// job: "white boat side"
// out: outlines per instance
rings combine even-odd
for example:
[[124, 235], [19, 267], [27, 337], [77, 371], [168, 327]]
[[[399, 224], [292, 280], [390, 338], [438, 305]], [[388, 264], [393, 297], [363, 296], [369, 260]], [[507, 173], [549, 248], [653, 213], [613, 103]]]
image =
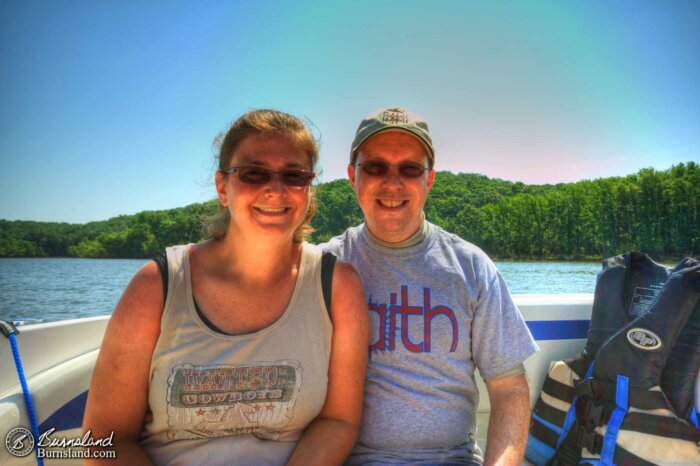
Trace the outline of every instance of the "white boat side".
[[[90, 379], [109, 316], [95, 317], [32, 325], [21, 327], [17, 340], [29, 388], [33, 398], [41, 433], [52, 427], [58, 427], [54, 437], [81, 437], [81, 425]], [[525, 361], [530, 386], [531, 406], [535, 402], [551, 361], [561, 360], [576, 354], [584, 346], [590, 320], [593, 298], [593, 294], [568, 294], [540, 295], [515, 295], [514, 299], [527, 323], [540, 348], [540, 352]], [[9, 342], [3, 338], [0, 348], [0, 440], [3, 444], [7, 433], [13, 428], [19, 426], [30, 427]], [[477, 415], [478, 441], [481, 446], [485, 446], [490, 407], [483, 380], [477, 376], [481, 396]], [[0, 465], [36, 465], [34, 454], [19, 459], [11, 455], [6, 448], [0, 448]], [[79, 460], [45, 460], [46, 464], [66, 465], [81, 464]]]

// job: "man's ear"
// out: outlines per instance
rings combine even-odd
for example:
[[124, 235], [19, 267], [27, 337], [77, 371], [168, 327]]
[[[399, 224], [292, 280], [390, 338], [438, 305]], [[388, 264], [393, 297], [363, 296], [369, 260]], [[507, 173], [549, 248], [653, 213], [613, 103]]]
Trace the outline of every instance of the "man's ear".
[[427, 185], [427, 189], [428, 193], [429, 193], [431, 189], [434, 182], [435, 174], [436, 173], [434, 169], [430, 169], [428, 174]]
[[355, 184], [356, 166], [352, 164], [349, 164], [347, 168], [347, 172], [350, 183], [354, 191], [355, 188]]

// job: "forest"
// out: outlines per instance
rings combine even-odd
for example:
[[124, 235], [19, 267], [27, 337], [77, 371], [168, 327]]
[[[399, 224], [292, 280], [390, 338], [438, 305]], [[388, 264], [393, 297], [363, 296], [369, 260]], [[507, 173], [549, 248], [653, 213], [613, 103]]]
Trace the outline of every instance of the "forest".
[[[658, 260], [676, 261], [685, 256], [697, 256], [700, 251], [700, 167], [695, 161], [676, 165], [666, 170], [643, 169], [632, 175], [552, 185], [530, 185], [490, 178], [476, 174], [438, 172], [425, 208], [426, 219], [477, 245], [497, 260], [597, 260], [631, 250], [639, 250]], [[217, 203], [213, 200], [168, 210], [147, 211], [84, 224], [0, 220], [0, 257], [151, 258], [168, 246], [203, 240], [202, 220], [215, 211]], [[314, 186], [319, 206], [312, 223], [315, 229], [309, 240], [314, 243], [322, 242], [361, 222], [363, 217], [347, 180], [336, 180]]]

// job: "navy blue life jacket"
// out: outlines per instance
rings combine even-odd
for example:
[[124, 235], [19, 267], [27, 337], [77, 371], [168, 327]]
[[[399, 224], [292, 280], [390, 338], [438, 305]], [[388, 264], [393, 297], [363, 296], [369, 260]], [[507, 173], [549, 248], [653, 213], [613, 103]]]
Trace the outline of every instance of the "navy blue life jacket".
[[[693, 421], [697, 428], [698, 422], [693, 398], [696, 377], [700, 363], [700, 304], [696, 304], [685, 323], [677, 323], [682, 318], [674, 305], [657, 307], [657, 299], [661, 291], [666, 289], [668, 277], [673, 273], [691, 268], [699, 262], [689, 258], [683, 260], [673, 269], [658, 264], [642, 253], [632, 252], [604, 260], [596, 286], [591, 323], [585, 348], [580, 353], [569, 359], [552, 363], [533, 412], [526, 457], [537, 465], [546, 464], [562, 444], [578, 414], [572, 404], [576, 399], [576, 386], [593, 373], [592, 362], [600, 348], [622, 329], [654, 307], [658, 318], [676, 322], [682, 329], [666, 356], [667, 362], [661, 368], [661, 386], [668, 395], [661, 405], [672, 409], [672, 415]], [[604, 358], [602, 363], [605, 368], [616, 368], [617, 364]], [[691, 293], [690, 289], [684, 289], [683, 295]], [[677, 284], [674, 293], [679, 293]], [[599, 445], [592, 450], [598, 450]]]
[[658, 295], [671, 272], [670, 268], [656, 263], [648, 256], [640, 252], [634, 251], [602, 260], [602, 269], [597, 278], [591, 320], [586, 345], [580, 353], [563, 361], [558, 361], [551, 364], [533, 411], [526, 453], [526, 457], [537, 465], [542, 465], [553, 456], [556, 449], [563, 439], [563, 431], [567, 414], [573, 417], [574, 383], [585, 378], [595, 355], [604, 342], [632, 320], [646, 311]]
[[672, 271], [670, 268], [657, 263], [644, 253], [632, 251], [603, 260], [603, 269], [597, 278], [590, 326], [585, 347], [579, 355], [565, 361], [579, 377], [583, 378], [598, 350], [607, 340], [624, 326], [647, 311], [658, 295]]
[[[700, 464], [700, 430], [685, 420], [679, 417], [661, 388], [662, 375], [681, 332], [700, 301], [700, 264], [691, 260], [682, 262], [669, 277], [660, 294], [647, 311], [623, 327], [600, 347], [592, 364], [591, 377], [575, 383], [575, 419], [570, 426], [564, 425], [565, 437], [548, 465], [565, 466], [580, 464], [591, 465], [673, 465]], [[697, 370], [696, 366], [693, 371], [693, 386]]]
[[[698, 417], [698, 407], [695, 403], [695, 391], [700, 387], [696, 387], [697, 374], [700, 367], [700, 301], [691, 313], [677, 338], [664, 368], [661, 379], [661, 388], [668, 398], [677, 415], [693, 423], [696, 427], [700, 428], [700, 421]], [[677, 265], [674, 271], [699, 265], [700, 261], [690, 258], [686, 258]]]

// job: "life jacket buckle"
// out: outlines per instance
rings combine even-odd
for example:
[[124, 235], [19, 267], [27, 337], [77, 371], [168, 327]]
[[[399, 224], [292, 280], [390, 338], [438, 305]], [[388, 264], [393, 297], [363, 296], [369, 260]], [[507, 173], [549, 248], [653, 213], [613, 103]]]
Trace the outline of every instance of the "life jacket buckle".
[[575, 405], [576, 413], [578, 418], [589, 431], [596, 427], [600, 427], [607, 423], [614, 407], [602, 400], [600, 401], [586, 397], [579, 397]]
[[[603, 437], [595, 432], [595, 428], [605, 425], [609, 420], [613, 408], [610, 404], [600, 400], [596, 400], [584, 395], [580, 395], [576, 404], [577, 422], [574, 440], [576, 445], [580, 447], [584, 447], [590, 452], [594, 454], [601, 454], [603, 443]], [[581, 385], [581, 387], [588, 386], [590, 389], [590, 384]]]
[[591, 399], [595, 397], [595, 391], [592, 383], [592, 379], [580, 380], [573, 380], [573, 386], [576, 396], [580, 397], [591, 398]]
[[574, 466], [578, 465], [579, 460], [581, 456], [580, 450], [574, 450], [568, 447], [564, 447], [559, 449], [556, 453], [550, 460], [545, 463], [545, 466]]
[[593, 430], [589, 431], [587, 426], [580, 426], [577, 430], [575, 439], [576, 445], [587, 449], [590, 453], [598, 455], [602, 452], [603, 442], [604, 438]]

